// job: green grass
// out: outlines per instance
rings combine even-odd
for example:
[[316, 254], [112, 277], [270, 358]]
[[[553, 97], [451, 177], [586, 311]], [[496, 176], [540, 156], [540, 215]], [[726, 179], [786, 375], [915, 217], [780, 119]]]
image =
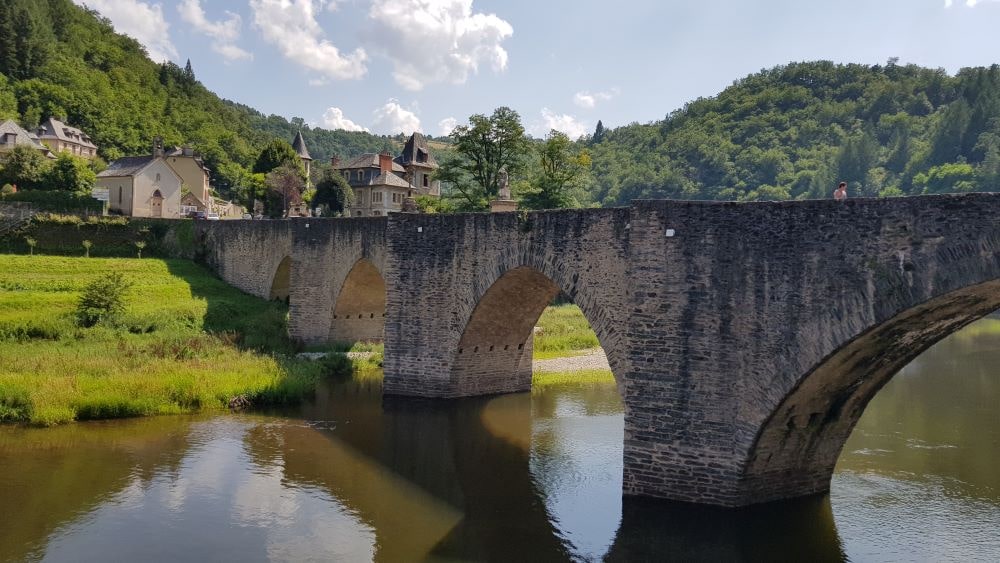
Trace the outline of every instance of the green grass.
[[580, 371], [556, 372], [537, 372], [533, 374], [532, 381], [532, 389], [554, 386], [577, 385], [592, 385], [615, 384], [614, 376], [610, 370], [578, 370]]
[[[196, 264], [182, 260], [80, 258], [0, 255], [0, 422], [52, 425], [78, 420], [152, 415], [226, 408], [231, 398], [244, 395], [254, 405], [292, 403], [311, 393], [321, 376], [344, 366], [288, 358], [296, 349], [286, 334], [287, 309], [283, 304], [266, 302], [233, 289]], [[108, 271], [120, 271], [134, 284], [127, 296], [127, 314], [112, 326], [102, 325], [87, 329], [75, 326], [73, 314], [80, 292], [91, 280]]]
[[600, 346], [596, 336], [580, 309], [576, 305], [570, 304], [548, 306], [539, 319], [534, 337], [533, 359], [547, 359], [577, 355], [589, 349], [595, 348]]

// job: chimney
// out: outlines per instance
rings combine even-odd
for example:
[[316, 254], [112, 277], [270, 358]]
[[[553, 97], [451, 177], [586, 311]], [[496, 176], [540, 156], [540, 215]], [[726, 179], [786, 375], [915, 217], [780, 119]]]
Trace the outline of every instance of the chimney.
[[331, 161], [331, 166], [335, 168], [339, 166], [341, 163], [341, 159], [336, 155], [332, 155], [331, 158], [330, 163]]
[[383, 174], [391, 173], [392, 169], [392, 162], [393, 158], [391, 154], [386, 151], [380, 154], [379, 155], [379, 162], [380, 172]]
[[162, 157], [164, 156], [163, 142], [161, 137], [156, 137], [153, 141], [153, 158]]
[[182, 147], [182, 154], [183, 156], [192, 157], [194, 156], [194, 149], [191, 147], [186, 145]]

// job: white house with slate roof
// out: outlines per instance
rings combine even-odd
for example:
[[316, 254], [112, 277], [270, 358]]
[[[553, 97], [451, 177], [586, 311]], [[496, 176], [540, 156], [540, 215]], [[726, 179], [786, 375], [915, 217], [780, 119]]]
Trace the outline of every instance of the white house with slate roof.
[[[133, 217], [150, 217], [181, 218], [185, 207], [211, 211], [212, 199], [210, 191], [208, 170], [191, 148], [176, 147], [165, 151], [161, 139], [154, 139], [152, 155], [119, 158], [110, 163], [107, 169], [97, 175], [96, 187], [109, 189], [109, 210]], [[187, 191], [186, 198], [182, 202], [182, 191]]]

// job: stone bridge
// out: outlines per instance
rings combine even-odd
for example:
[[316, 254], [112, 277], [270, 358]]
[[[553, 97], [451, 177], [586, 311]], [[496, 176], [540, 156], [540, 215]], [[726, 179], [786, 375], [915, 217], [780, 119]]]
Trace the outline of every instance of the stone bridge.
[[726, 506], [738, 506], [827, 491], [842, 446], [872, 397], [901, 368], [939, 339], [1000, 307], [1000, 195], [972, 194], [904, 198], [764, 203], [637, 201], [630, 208], [457, 215], [394, 214], [387, 218], [199, 223], [205, 261], [233, 286], [262, 297], [290, 300], [290, 335], [306, 343], [385, 339], [385, 394], [445, 398], [523, 391], [531, 387], [532, 329], [544, 307], [562, 290], [580, 306], [607, 354], [625, 406], [623, 493]]

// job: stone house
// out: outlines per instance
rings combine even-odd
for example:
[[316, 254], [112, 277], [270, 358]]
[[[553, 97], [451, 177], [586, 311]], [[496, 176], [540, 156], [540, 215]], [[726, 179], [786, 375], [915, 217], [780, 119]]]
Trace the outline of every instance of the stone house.
[[98, 148], [89, 136], [78, 129], [70, 126], [51, 116], [47, 121], [41, 124], [35, 131], [38, 139], [56, 153], [65, 151], [75, 156], [90, 159], [96, 158]]
[[49, 148], [40, 142], [38, 136], [25, 130], [12, 120], [7, 120], [0, 123], [0, 160], [5, 158], [6, 153], [18, 146], [28, 146], [39, 151], [48, 158], [54, 159], [55, 156]]
[[137, 217], [156, 217], [179, 218], [194, 210], [212, 212], [208, 170], [192, 149], [178, 147], [168, 150], [164, 149], [161, 140], [154, 141], [152, 154], [118, 159], [109, 164], [108, 168], [97, 175], [97, 187], [109, 189], [109, 209], [126, 215]]
[[346, 213], [356, 217], [379, 216], [402, 210], [405, 199], [423, 195], [440, 196], [440, 182], [431, 180], [431, 175], [439, 166], [429, 150], [425, 137], [419, 133], [414, 133], [408, 140], [401, 154], [394, 158], [390, 153], [375, 154], [368, 152], [343, 164], [335, 156], [332, 160], [333, 169], [340, 171], [354, 191], [354, 201]]

